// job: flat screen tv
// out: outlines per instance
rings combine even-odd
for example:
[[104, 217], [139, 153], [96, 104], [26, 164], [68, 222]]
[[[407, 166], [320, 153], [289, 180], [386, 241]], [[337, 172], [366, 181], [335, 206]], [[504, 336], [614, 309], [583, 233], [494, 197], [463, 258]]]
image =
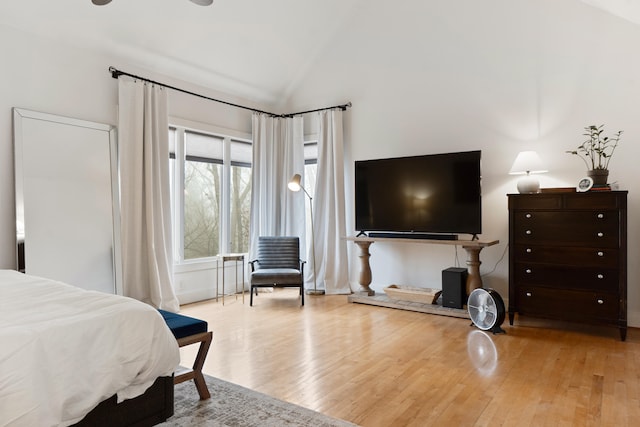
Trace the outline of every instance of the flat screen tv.
[[481, 151], [474, 151], [355, 161], [355, 227], [360, 233], [369, 232], [384, 232], [368, 234], [380, 236], [390, 232], [390, 237], [410, 237], [439, 238], [438, 234], [443, 233], [441, 237], [455, 239], [457, 234], [471, 234], [475, 237], [482, 232], [481, 203], [481, 171], [480, 167]]

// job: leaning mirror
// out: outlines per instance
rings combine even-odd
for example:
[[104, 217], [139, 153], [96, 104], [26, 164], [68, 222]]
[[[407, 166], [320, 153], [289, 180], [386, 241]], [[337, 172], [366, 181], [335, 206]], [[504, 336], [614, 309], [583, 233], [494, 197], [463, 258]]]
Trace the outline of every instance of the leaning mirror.
[[16, 198], [16, 216], [18, 269], [26, 273], [58, 280], [87, 289], [121, 294], [121, 285], [117, 167], [115, 127], [108, 125], [22, 109], [13, 108]]

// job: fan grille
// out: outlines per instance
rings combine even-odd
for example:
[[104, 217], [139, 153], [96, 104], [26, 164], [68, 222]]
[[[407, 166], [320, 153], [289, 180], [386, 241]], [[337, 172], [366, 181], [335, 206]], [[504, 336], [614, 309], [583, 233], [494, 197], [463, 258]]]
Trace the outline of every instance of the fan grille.
[[504, 319], [504, 305], [498, 294], [491, 290], [479, 288], [472, 291], [468, 299], [467, 305], [469, 314], [472, 321], [480, 330], [488, 330], [500, 325]]

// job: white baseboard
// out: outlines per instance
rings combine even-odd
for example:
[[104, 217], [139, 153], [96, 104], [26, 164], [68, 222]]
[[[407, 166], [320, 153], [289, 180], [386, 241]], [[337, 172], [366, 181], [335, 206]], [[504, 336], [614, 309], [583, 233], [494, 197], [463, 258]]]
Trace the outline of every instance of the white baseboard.
[[640, 312], [636, 311], [628, 311], [627, 315], [628, 317], [627, 322], [629, 327], [636, 327], [634, 328], [640, 327]]
[[[627, 319], [628, 327], [640, 328], [640, 311], [630, 311], [630, 309], [627, 313]], [[356, 282], [350, 282], [352, 290], [357, 291], [361, 286]], [[503, 300], [505, 305], [505, 310], [508, 310], [509, 304], [509, 299], [502, 295]], [[376, 290], [377, 294], [384, 291], [380, 290]], [[375, 286], [371, 286], [372, 290]], [[506, 320], [508, 322], [508, 315]]]

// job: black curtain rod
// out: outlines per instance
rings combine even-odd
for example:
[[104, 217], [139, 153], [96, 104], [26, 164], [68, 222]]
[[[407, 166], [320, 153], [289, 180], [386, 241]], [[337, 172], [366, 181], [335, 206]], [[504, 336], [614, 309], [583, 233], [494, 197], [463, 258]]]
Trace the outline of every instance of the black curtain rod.
[[344, 111], [352, 106], [352, 102], [348, 102], [348, 103], [331, 107], [319, 108], [320, 109], [309, 110], [295, 113], [280, 115], [283, 117], [293, 117], [293, 116], [316, 112], [328, 110], [339, 108], [343, 111]]
[[112, 78], [117, 79], [122, 75], [128, 76], [137, 79], [151, 83], [187, 94], [239, 108], [276, 117], [284, 118], [309, 113], [322, 111], [337, 108], [339, 108], [343, 111], [352, 106], [351, 101], [346, 104], [294, 113], [284, 114], [277, 114], [225, 101], [203, 95], [166, 84], [143, 77], [119, 70], [111, 66], [110, 66], [108, 71], [112, 74]]

